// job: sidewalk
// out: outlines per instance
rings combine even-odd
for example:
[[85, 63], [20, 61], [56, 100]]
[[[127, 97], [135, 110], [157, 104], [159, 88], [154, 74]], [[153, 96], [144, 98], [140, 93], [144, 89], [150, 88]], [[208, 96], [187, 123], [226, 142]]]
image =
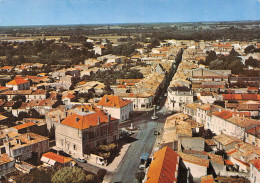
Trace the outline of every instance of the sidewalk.
[[116, 157], [112, 163], [107, 166], [103, 166], [94, 164], [92, 165], [97, 166], [99, 167], [107, 170], [107, 173], [105, 177], [104, 178], [103, 183], [110, 183], [112, 178], [113, 178], [113, 174], [116, 172], [118, 167], [119, 167], [122, 160], [128, 150], [131, 145], [131, 143], [130, 143], [123, 145], [123, 146], [120, 151], [119, 154], [120, 155]]
[[123, 145], [119, 153], [119, 156], [115, 157], [115, 158], [112, 163], [111, 162], [108, 166], [104, 166], [100, 165], [93, 161], [89, 160], [88, 159], [88, 163], [92, 165], [100, 168], [105, 169], [110, 172], [112, 173], [115, 172], [119, 165], [121, 161], [128, 149], [131, 144], [130, 143], [128, 144]]

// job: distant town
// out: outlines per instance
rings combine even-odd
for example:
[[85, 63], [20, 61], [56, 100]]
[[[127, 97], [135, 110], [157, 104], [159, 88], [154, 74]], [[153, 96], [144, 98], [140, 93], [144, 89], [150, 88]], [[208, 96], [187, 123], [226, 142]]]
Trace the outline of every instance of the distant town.
[[160, 23], [152, 24], [79, 25], [57, 26], [19, 26], [0, 27], [0, 170], [1, 182], [42, 182], [135, 183], [212, 183], [216, 182], [223, 183], [260, 182], [260, 22], [256, 21], [242, 22]]

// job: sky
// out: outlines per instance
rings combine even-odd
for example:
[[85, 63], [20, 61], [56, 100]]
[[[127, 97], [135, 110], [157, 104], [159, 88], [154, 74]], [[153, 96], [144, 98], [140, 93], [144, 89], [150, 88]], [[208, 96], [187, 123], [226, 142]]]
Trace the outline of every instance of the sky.
[[141, 23], [164, 22], [190, 22], [213, 21], [228, 21], [251, 20], [260, 20], [260, 0], [0, 0], [0, 26], [29, 25], [56, 25], [79, 24], [101, 24], [124, 23]]

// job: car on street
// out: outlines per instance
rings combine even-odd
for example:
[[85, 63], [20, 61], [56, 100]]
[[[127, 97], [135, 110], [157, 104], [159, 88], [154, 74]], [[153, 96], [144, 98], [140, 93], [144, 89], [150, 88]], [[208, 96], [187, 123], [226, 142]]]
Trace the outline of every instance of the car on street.
[[77, 158], [76, 160], [82, 163], [86, 163], [87, 161], [83, 158]]
[[160, 132], [156, 130], [154, 131], [154, 135], [160, 135]]
[[158, 117], [154, 115], [150, 118], [153, 120], [159, 119], [158, 118]]

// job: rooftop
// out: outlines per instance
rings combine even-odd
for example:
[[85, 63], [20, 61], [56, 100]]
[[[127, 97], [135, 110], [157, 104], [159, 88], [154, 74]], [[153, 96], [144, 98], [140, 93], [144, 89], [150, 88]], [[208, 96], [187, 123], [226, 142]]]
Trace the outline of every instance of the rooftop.
[[20, 79], [15, 79], [11, 81], [5, 84], [8, 85], [18, 85], [26, 83], [30, 83], [29, 82], [28, 80]]
[[131, 103], [132, 103], [132, 101], [123, 99], [119, 98], [121, 97], [110, 95], [105, 95], [98, 103], [97, 105], [109, 107], [121, 108]]
[[206, 167], [209, 167], [209, 160], [197, 157], [190, 155], [180, 152], [178, 152], [178, 153], [183, 160], [184, 161], [185, 161], [195, 164]]
[[89, 128], [92, 126], [96, 126], [102, 123], [108, 123], [110, 117], [110, 120], [116, 120], [116, 119], [111, 117], [103, 112], [104, 111], [100, 111], [94, 113], [92, 112], [88, 114], [76, 114], [76, 113], [71, 115], [64, 119], [61, 123], [68, 126], [82, 130], [85, 129]]
[[238, 143], [242, 141], [241, 140], [235, 137], [224, 134], [223, 134], [213, 137], [213, 139], [219, 142], [223, 145], [227, 145], [231, 143], [236, 142]]
[[72, 159], [61, 155], [59, 155], [53, 152], [46, 152], [48, 153], [44, 153], [42, 156], [58, 162], [62, 164], [72, 161]]
[[147, 179], [146, 183], [155, 183], [153, 182], [160, 183], [168, 183], [177, 182], [177, 177], [175, 177], [175, 173], [176, 169], [179, 165], [179, 159], [178, 161], [179, 156], [174, 150], [167, 146], [166, 146], [153, 154], [153, 160], [151, 163], [149, 170], [147, 174]]

